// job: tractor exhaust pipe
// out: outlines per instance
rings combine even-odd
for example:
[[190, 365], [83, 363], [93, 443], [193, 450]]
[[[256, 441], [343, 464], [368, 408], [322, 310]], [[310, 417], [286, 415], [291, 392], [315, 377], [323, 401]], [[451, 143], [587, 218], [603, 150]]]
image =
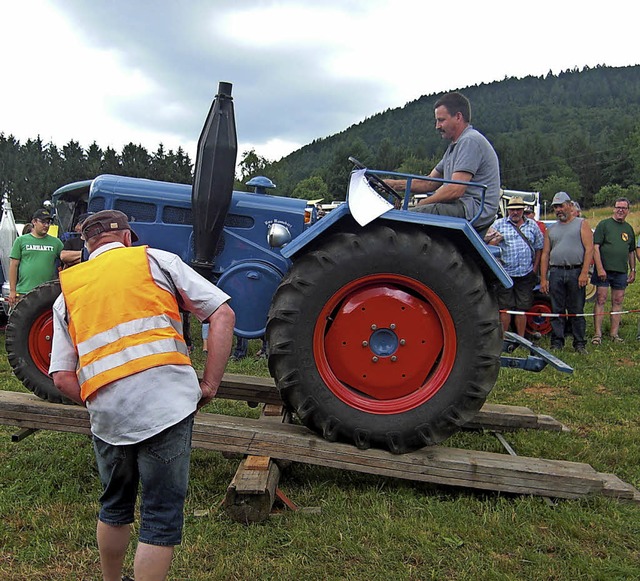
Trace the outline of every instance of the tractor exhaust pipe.
[[232, 84], [220, 81], [217, 94], [213, 102], [198, 142], [192, 193], [192, 206], [194, 241], [194, 258], [191, 264], [197, 272], [210, 280], [217, 246], [223, 230], [225, 218], [231, 202], [234, 181], [237, 152], [237, 141], [233, 101], [231, 96]]

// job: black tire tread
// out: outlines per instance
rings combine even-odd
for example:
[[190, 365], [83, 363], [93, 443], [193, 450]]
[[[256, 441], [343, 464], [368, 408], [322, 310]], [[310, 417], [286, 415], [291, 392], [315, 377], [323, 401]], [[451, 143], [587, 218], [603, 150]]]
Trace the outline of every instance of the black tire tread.
[[[398, 224], [394, 228], [376, 223], [357, 232], [339, 232], [327, 239], [326, 243], [298, 258], [276, 292], [269, 314], [267, 336], [270, 347], [269, 368], [284, 401], [306, 426], [330, 440], [346, 441], [360, 448], [380, 447], [397, 454], [441, 442], [473, 418], [494, 386], [500, 366], [502, 335], [497, 306], [493, 294], [488, 291], [480, 270], [473, 262], [464, 260], [454, 244], [442, 237], [432, 236], [416, 227]], [[345, 411], [344, 406], [323, 383], [313, 361], [313, 352], [308, 327], [314, 327], [307, 313], [320, 311], [319, 298], [327, 294], [327, 280], [339, 278], [342, 282], [335, 282], [336, 290], [344, 283], [342, 269], [353, 269], [353, 277], [362, 276], [363, 263], [375, 269], [385, 254], [394, 257], [385, 263], [402, 262], [403, 274], [411, 270], [414, 262], [423, 261], [437, 268], [441, 293], [457, 294], [473, 329], [472, 346], [465, 346], [467, 360], [457, 361], [446, 385], [450, 395], [438, 394], [425, 404], [439, 409], [426, 422], [417, 421], [418, 414], [396, 414], [392, 421], [352, 409]]]
[[29, 351], [29, 332], [36, 319], [47, 309], [51, 310], [53, 304], [60, 293], [60, 284], [58, 280], [45, 283], [37, 287], [22, 297], [13, 310], [9, 318], [6, 329], [5, 344], [9, 363], [15, 375], [26, 388], [42, 399], [55, 403], [73, 404], [71, 400], [65, 398], [55, 386], [52, 379], [37, 368]]

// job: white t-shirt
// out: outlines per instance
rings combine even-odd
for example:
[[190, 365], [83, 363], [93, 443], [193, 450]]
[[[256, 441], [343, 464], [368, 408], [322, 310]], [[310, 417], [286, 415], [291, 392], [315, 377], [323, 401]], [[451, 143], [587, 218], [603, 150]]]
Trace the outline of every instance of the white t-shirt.
[[[116, 381], [98, 390], [86, 403], [90, 416], [91, 430], [94, 435], [111, 445], [126, 445], [140, 442], [179, 422], [194, 412], [202, 395], [195, 370], [190, 365], [164, 365], [146, 370]], [[193, 314], [201, 321], [206, 319], [220, 306], [231, 298], [183, 262], [177, 255], [161, 250], [148, 248], [152, 276], [158, 285], [173, 293], [182, 307]], [[49, 374], [59, 371], [77, 371], [78, 357], [68, 330], [64, 297], [61, 293], [53, 307], [53, 324], [54, 330]], [[121, 243], [108, 243], [90, 254], [90, 260], [111, 249], [123, 247]]]

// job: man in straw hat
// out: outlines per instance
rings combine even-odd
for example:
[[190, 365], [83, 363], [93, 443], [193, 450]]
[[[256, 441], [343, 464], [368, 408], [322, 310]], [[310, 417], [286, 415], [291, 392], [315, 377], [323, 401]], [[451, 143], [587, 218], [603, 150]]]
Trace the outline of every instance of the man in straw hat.
[[[493, 240], [502, 250], [501, 260], [506, 271], [513, 280], [513, 287], [508, 289], [501, 287], [498, 292], [498, 301], [503, 329], [508, 330], [511, 324], [512, 315], [505, 311], [526, 311], [530, 309], [533, 303], [533, 290], [537, 282], [537, 275], [543, 243], [543, 236], [536, 222], [524, 216], [525, 204], [521, 197], [515, 196], [510, 199], [507, 205], [507, 216], [496, 221], [492, 228], [500, 234]], [[526, 325], [526, 315], [522, 314], [513, 315], [517, 335], [524, 336]]]

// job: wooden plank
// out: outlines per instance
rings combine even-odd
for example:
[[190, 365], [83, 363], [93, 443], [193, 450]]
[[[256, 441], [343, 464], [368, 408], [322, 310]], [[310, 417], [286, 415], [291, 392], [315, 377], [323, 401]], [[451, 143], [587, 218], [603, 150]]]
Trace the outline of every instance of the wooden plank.
[[[519, 429], [539, 429], [553, 431], [568, 431], [567, 427], [548, 416], [540, 416], [528, 408], [520, 406], [511, 406], [485, 403], [474, 419], [465, 425], [465, 429], [488, 429], [505, 431]], [[276, 405], [282, 405], [282, 401], [276, 388], [273, 379], [234, 374], [225, 374], [218, 392], [218, 398], [242, 401], [258, 402]]]
[[[302, 426], [257, 419], [239, 418], [214, 414], [199, 413], [196, 417], [193, 436], [193, 445], [198, 448], [261, 456], [430, 483], [523, 494], [531, 494], [562, 498], [577, 498], [595, 494], [629, 497], [638, 502], [638, 493], [636, 489], [612, 485], [616, 481], [609, 475], [600, 474], [587, 464], [525, 457], [436, 446], [403, 455], [394, 455], [382, 450], [360, 450], [347, 444], [327, 442]], [[0, 424], [75, 432], [84, 429], [88, 432], [88, 415], [84, 408], [77, 406], [63, 406], [42, 401], [28, 393], [0, 392]]]

